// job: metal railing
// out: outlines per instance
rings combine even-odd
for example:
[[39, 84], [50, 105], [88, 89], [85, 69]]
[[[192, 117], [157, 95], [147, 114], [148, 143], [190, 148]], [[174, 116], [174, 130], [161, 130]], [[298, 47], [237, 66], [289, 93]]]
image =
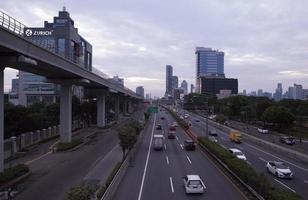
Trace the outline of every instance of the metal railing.
[[19, 35], [23, 35], [24, 31], [24, 30], [26, 27], [25, 25], [1, 11], [0, 12], [0, 26], [1, 26]]

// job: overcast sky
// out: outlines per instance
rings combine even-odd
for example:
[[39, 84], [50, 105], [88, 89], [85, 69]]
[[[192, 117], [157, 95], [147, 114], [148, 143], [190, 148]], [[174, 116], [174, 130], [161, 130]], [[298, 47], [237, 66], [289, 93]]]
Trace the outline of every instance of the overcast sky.
[[[271, 92], [275, 89], [278, 82], [282, 82], [284, 90], [294, 83], [302, 84], [304, 88], [308, 88], [308, 0], [302, 0], [248, 0], [124, 0], [89, 0], [85, 1], [67, 0], [50, 1], [44, 0], [0, 0], [0, 6], [1, 10], [30, 27], [42, 27], [45, 20], [51, 22], [65, 3], [66, 7], [74, 21], [79, 33], [93, 45], [93, 65], [110, 76], [117, 75], [124, 77], [125, 85], [134, 90], [137, 85], [144, 85], [146, 93], [150, 93], [154, 96], [162, 96], [165, 91], [165, 64], [173, 65], [174, 74], [179, 77], [179, 82], [185, 79], [189, 83], [195, 83], [195, 56], [194, 51], [196, 46], [203, 46], [221, 50], [225, 52], [225, 72], [228, 77], [239, 78], [239, 89], [255, 90], [262, 88]], [[16, 71], [6, 68], [5, 75], [5, 91], [11, 88], [10, 79], [16, 75]]]

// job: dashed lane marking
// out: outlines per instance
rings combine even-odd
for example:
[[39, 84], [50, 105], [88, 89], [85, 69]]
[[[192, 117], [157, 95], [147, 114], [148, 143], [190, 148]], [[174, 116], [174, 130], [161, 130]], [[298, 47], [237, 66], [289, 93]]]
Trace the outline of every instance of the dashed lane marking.
[[288, 189], [295, 193], [297, 192], [285, 184], [280, 181], [276, 179], [274, 179], [274, 180]]
[[172, 177], [169, 177], [171, 189], [172, 193], [174, 193], [174, 190]]

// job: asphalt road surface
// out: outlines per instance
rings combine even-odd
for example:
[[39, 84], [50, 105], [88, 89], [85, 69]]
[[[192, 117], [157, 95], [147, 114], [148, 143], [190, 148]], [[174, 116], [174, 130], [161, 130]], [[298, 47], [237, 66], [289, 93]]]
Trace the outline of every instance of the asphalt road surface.
[[[151, 118], [152, 123], [149, 127], [137, 153], [135, 159], [133, 166], [129, 168], [117, 191], [114, 199], [118, 200], [129, 199], [143, 200], [172, 199], [180, 200], [195, 199], [204, 199], [219, 200], [224, 199], [233, 200], [241, 200], [245, 199], [241, 192], [213, 163], [209, 158], [198, 149], [195, 151], [185, 151], [183, 148], [184, 141], [189, 138], [180, 127], [177, 127], [176, 134], [176, 139], [168, 139], [166, 134], [169, 127], [174, 121], [170, 115], [165, 112], [160, 112]], [[183, 177], [187, 174], [196, 174], [200, 175], [207, 188], [204, 194], [200, 195], [187, 195], [184, 190]], [[151, 139], [153, 134], [161, 132], [155, 129], [156, 124], [161, 124], [165, 132], [165, 147], [163, 151], [157, 151], [153, 150], [152, 141]], [[162, 115], [165, 119], [161, 120]]]
[[[295, 159], [290, 158], [284, 154], [280, 154], [269, 149], [263, 147], [251, 142], [244, 138], [243, 143], [241, 144], [236, 144], [231, 142], [228, 137], [228, 133], [216, 129], [216, 131], [218, 134], [218, 143], [226, 148], [236, 148], [242, 151], [246, 156], [248, 164], [249, 164], [259, 172], [261, 172], [265, 174], [273, 184], [283, 189], [298, 193], [300, 195], [305, 199], [308, 199], [308, 165], [299, 161]], [[294, 174], [294, 178], [290, 180], [286, 179], [277, 178], [273, 175], [266, 172], [266, 162], [272, 160], [285, 162], [291, 169]], [[191, 130], [198, 136], [205, 136], [206, 132], [206, 123], [204, 118], [192, 114], [189, 119], [192, 124]], [[215, 128], [209, 125], [209, 130], [213, 130]], [[200, 120], [200, 122], [197, 122], [196, 118]]]

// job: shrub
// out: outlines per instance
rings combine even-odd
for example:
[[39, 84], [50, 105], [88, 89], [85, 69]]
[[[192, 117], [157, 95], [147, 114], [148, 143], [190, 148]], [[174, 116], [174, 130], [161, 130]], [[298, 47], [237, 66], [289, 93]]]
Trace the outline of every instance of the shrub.
[[96, 187], [92, 187], [84, 185], [79, 186], [75, 187], [74, 187], [69, 190], [67, 194], [68, 200], [92, 200], [90, 199], [94, 196], [94, 192], [95, 192], [97, 188]]
[[65, 143], [59, 142], [56, 147], [57, 147], [57, 151], [65, 151], [73, 148], [79, 145], [83, 142], [82, 139], [74, 139], [69, 143]]
[[248, 185], [253, 188], [258, 194], [262, 196], [266, 199], [277, 200], [300, 200], [301, 198], [300, 196], [294, 193], [287, 191], [274, 188], [263, 173], [258, 173], [249, 165], [246, 162], [236, 158], [236, 157], [229, 153], [226, 149], [222, 147], [218, 144], [210, 141], [206, 138], [202, 138], [198, 137], [199, 144], [200, 144], [208, 149], [212, 153], [219, 158], [222, 162], [226, 164], [231, 171], [235, 173], [238, 177]]
[[2, 184], [8, 182], [29, 172], [29, 169], [27, 165], [21, 164], [19, 164], [15, 166], [10, 168], [5, 169], [4, 172], [0, 173], [0, 184]]

